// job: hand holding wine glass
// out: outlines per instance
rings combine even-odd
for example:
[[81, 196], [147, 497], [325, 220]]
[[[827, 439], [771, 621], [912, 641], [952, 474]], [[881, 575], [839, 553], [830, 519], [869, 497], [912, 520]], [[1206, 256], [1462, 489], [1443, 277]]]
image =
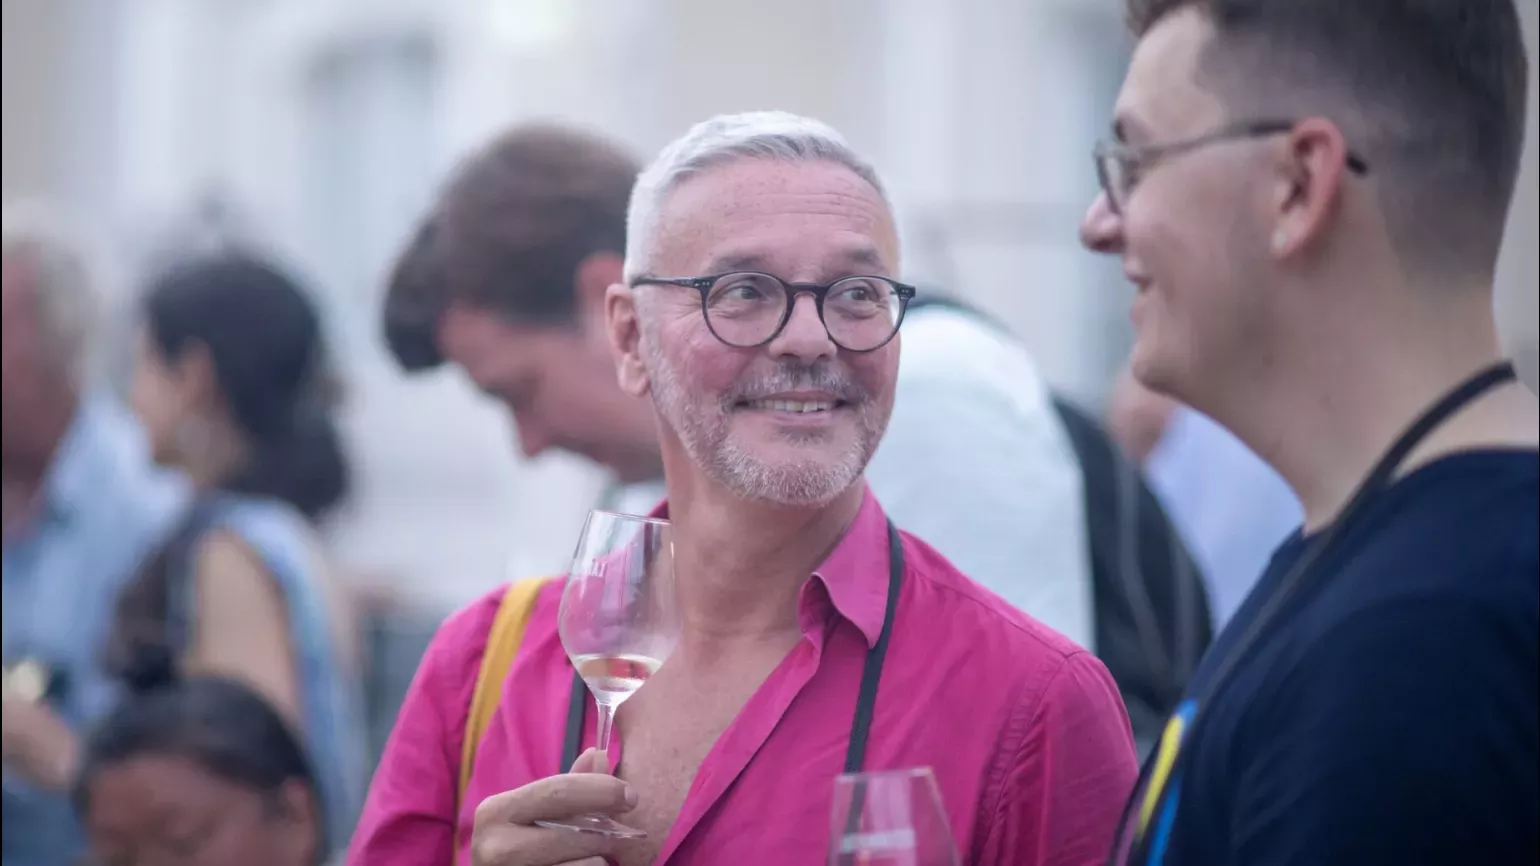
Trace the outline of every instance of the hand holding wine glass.
[[[595, 510], [590, 514], [577, 548], [562, 597], [558, 629], [563, 644], [577, 671], [595, 697], [598, 714], [596, 749], [607, 754], [616, 709], [654, 674], [671, 654], [679, 635], [672, 553], [671, 529], [667, 521]], [[568, 819], [535, 821], [536, 825], [628, 838], [646, 835], [601, 813]]]
[[619, 839], [611, 836], [542, 828], [542, 824], [570, 820], [579, 815], [603, 813], [624, 814], [636, 805], [635, 792], [623, 782], [605, 773], [605, 757], [595, 749], [581, 755], [567, 773], [545, 778], [487, 798], [477, 807], [470, 849], [472, 866], [558, 866], [613, 855]]

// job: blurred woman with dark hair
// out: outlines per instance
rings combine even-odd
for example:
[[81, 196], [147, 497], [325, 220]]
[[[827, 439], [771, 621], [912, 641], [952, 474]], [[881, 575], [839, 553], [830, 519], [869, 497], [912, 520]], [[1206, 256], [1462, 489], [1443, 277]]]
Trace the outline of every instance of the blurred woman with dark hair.
[[178, 266], [153, 283], [143, 302], [144, 326], [130, 399], [160, 463], [185, 472], [197, 493], [181, 529], [124, 590], [107, 662], [134, 690], [148, 690], [182, 675], [218, 673], [248, 683], [293, 725], [315, 762], [316, 782], [335, 845], [345, 845], [361, 799], [366, 770], [359, 661], [345, 597], [324, 564], [312, 525], [346, 493], [348, 476], [323, 379], [324, 349], [319, 318], [312, 302], [293, 280], [268, 263], [236, 253], [223, 253]]
[[233, 679], [192, 677], [129, 698], [101, 723], [86, 741], [72, 798], [88, 832], [92, 866], [174, 863], [203, 866], [315, 866], [325, 857], [327, 831], [316, 776], [302, 746], [279, 714], [263, 698]]

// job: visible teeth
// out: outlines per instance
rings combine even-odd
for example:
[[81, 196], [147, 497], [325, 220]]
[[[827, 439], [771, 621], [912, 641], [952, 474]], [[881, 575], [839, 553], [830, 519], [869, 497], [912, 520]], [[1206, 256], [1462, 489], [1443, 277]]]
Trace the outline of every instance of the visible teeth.
[[779, 400], [755, 400], [749, 404], [752, 409], [802, 413], [806, 413], [830, 410], [834, 408], [834, 404], [829, 402], [810, 402]]

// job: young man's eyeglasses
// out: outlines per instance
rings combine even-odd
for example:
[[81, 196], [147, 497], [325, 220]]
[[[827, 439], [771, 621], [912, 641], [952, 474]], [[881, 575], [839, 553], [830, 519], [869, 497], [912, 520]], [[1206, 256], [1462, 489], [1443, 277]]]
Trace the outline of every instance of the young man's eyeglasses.
[[[1109, 142], [1098, 143], [1094, 155], [1099, 181], [1113, 212], [1121, 213], [1130, 195], [1144, 174], [1162, 159], [1222, 142], [1287, 134], [1296, 126], [1294, 121], [1254, 121], [1228, 125], [1217, 130], [1190, 138], [1138, 146]], [[1356, 175], [1366, 175], [1369, 170], [1368, 162], [1352, 150], [1346, 156], [1346, 167]]]

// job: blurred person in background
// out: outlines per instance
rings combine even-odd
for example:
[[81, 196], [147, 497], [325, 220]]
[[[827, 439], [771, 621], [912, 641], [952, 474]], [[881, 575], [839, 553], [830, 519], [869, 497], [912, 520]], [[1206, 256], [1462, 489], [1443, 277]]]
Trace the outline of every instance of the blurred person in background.
[[1151, 486], [1162, 501], [1201, 567], [1215, 629], [1222, 627], [1246, 597], [1283, 539], [1300, 526], [1303, 516], [1298, 500], [1279, 474], [1227, 430], [1203, 414], [1141, 385], [1126, 366], [1118, 377], [1109, 406], [1109, 425], [1130, 455], [1142, 465]]
[[143, 303], [144, 320], [130, 400], [148, 433], [157, 460], [186, 474], [196, 491], [193, 506], [169, 542], [148, 560], [121, 594], [110, 658], [119, 674], [137, 690], [150, 689], [179, 675], [218, 673], [248, 683], [296, 729], [315, 763], [316, 779], [333, 845], [345, 845], [358, 809], [366, 771], [357, 638], [346, 595], [326, 562], [312, 524], [345, 496], [348, 468], [333, 421], [322, 329], [314, 303], [293, 279], [266, 261], [237, 252], [223, 252], [182, 262], [152, 281]]
[[1096, 151], [1103, 188], [1081, 226], [1088, 247], [1118, 257], [1135, 286], [1133, 373], [1143, 384], [1217, 420], [1278, 471], [1303, 505], [1304, 529], [1288, 538], [1200, 667], [1134, 802], [1115, 857], [1137, 864], [1533, 864], [1540, 856], [1540, 560], [1540, 407], [1503, 359], [1493, 316], [1493, 278], [1524, 142], [1527, 62], [1513, 0], [1129, 0], [1137, 44], [1116, 108], [1115, 139]]
[[[604, 855], [625, 866], [657, 862], [775, 864], [822, 861], [827, 851], [833, 782], [856, 747], [863, 768], [934, 766], [952, 833], [967, 866], [1098, 863], [1134, 773], [1132, 740], [1115, 685], [1099, 660], [974, 582], [921, 540], [894, 529], [861, 473], [880, 443], [897, 390], [900, 322], [913, 289], [895, 281], [900, 255], [893, 215], [874, 170], [831, 129], [811, 120], [770, 112], [716, 118], [693, 127], [638, 177], [630, 203], [622, 282], [608, 286], [602, 308], [615, 377], [630, 400], [652, 398], [669, 499], [653, 513], [670, 519], [685, 627], [676, 651], [618, 713], [619, 779], [605, 774], [602, 755], [564, 762], [562, 729], [573, 685], [572, 666], [556, 633], [560, 580], [543, 586], [502, 693], [508, 696], [480, 743], [464, 800], [456, 802], [456, 766], [462, 754], [467, 705], [502, 590], [490, 594], [448, 620], [425, 657], [373, 783], [349, 862], [377, 866], [473, 863], [483, 866], [552, 866]], [[536, 818], [568, 818], [593, 810], [622, 815], [647, 836], [629, 841], [532, 825]], [[865, 681], [875, 696], [869, 730], [851, 720]], [[497, 379], [518, 407], [526, 376]], [[861, 672], [883, 646], [880, 687]]]
[[[650, 401], [626, 395], [617, 385], [603, 327], [605, 290], [621, 280], [626, 206], [640, 166], [612, 141], [575, 129], [542, 124], [512, 128], [462, 163], [395, 268], [384, 313], [388, 341], [401, 366], [413, 372], [453, 361], [484, 392], [508, 406], [523, 452], [531, 458], [553, 448], [579, 453], [610, 469], [617, 481], [600, 506], [632, 513], [647, 513], [664, 495], [658, 431]], [[966, 573], [1048, 626], [1092, 650], [1096, 649], [1081, 477], [1073, 450], [1030, 355], [1015, 341], [963, 314], [929, 310], [906, 330], [893, 415], [866, 477], [898, 525], [931, 543]]]
[[216, 677], [190, 677], [132, 696], [113, 711], [86, 739], [72, 798], [89, 834], [90, 866], [143, 866], [174, 863], [189, 866], [319, 866], [326, 848], [322, 798], [312, 763], [282, 715], [257, 693], [239, 681]]
[[100, 661], [112, 619], [112, 600], [147, 552], [166, 538], [183, 504], [185, 492], [168, 473], [157, 472], [133, 417], [89, 373], [92, 349], [100, 340], [97, 294], [80, 251], [64, 234], [57, 217], [35, 203], [6, 206], [3, 230], [3, 310], [0, 314], [3, 400], [0, 466], [3, 470], [3, 654], [6, 671], [3, 718], [4, 791], [0, 857], [7, 866], [48, 866], [69, 863], [82, 838], [62, 792], [70, 774], [69, 750], [75, 734], [108, 710], [118, 695], [115, 683]]

